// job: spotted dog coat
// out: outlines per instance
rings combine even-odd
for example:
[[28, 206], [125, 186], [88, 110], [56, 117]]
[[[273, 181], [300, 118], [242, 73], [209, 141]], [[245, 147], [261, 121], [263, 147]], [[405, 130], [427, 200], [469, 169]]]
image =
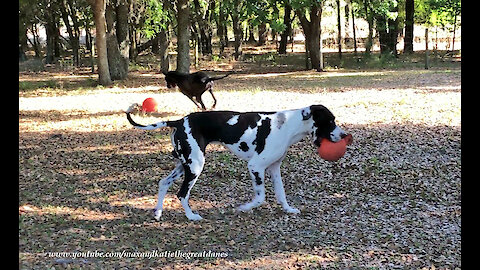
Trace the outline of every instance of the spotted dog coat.
[[151, 130], [163, 127], [170, 127], [174, 129], [171, 135], [171, 139], [174, 149], [172, 153], [179, 161], [173, 171], [166, 177], [159, 181], [158, 202], [155, 211], [155, 218], [159, 220], [163, 210], [163, 200], [168, 189], [176, 179], [184, 175], [184, 180], [177, 195], [180, 200], [188, 219], [193, 220], [203, 219], [200, 215], [193, 213], [188, 203], [190, 191], [197, 180], [204, 166], [206, 146], [210, 143], [217, 142], [224, 145], [239, 158], [248, 161], [248, 168], [252, 181], [254, 196], [252, 201], [239, 206], [239, 210], [247, 211], [262, 204], [265, 199], [265, 172], [269, 173], [272, 179], [276, 198], [286, 212], [291, 213], [300, 213], [297, 209], [290, 206], [287, 202], [280, 172], [280, 165], [285, 156], [290, 145], [298, 142], [308, 135], [312, 135], [314, 144], [318, 146], [323, 137], [335, 142], [346, 136], [345, 132], [335, 124], [333, 114], [325, 107], [321, 105], [314, 105], [300, 109], [271, 112], [250, 112], [244, 113], [229, 111], [196, 112], [176, 121], [170, 121], [160, 122], [146, 126], [134, 122], [127, 110], [127, 118], [132, 125], [139, 129]]

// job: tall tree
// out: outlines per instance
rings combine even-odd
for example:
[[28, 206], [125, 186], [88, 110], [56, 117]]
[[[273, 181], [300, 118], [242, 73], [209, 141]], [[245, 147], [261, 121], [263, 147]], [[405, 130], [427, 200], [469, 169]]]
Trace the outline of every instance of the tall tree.
[[51, 64], [55, 61], [55, 57], [60, 57], [59, 22], [59, 12], [58, 3], [53, 0], [40, 1], [42, 5], [42, 17], [43, 23], [45, 27], [46, 37], [46, 57], [45, 61], [47, 64]]
[[290, 2], [290, 0], [285, 0], [283, 1], [284, 7], [284, 20], [283, 22], [285, 26], [285, 30], [281, 33], [281, 38], [279, 46], [279, 51], [278, 49], [279, 54], [286, 54], [287, 46], [287, 39], [290, 35], [291, 37], [292, 27], [292, 16], [291, 18], [292, 8]]
[[105, 14], [107, 29], [107, 53], [109, 64], [110, 75], [112, 80], [120, 80], [126, 78], [128, 73], [130, 45], [129, 40], [129, 27], [128, 22], [130, 5], [129, 0], [120, 0], [116, 1], [110, 1], [106, 8]]
[[414, 30], [414, 12], [415, 12], [414, 8], [415, 4], [414, 5], [414, 0], [405, 0], [405, 24], [404, 45], [404, 53], [413, 53], [413, 40], [414, 34], [413, 36]]
[[[321, 21], [322, 7], [323, 2], [319, 1], [298, 1], [296, 0], [291, 2], [296, 14], [299, 19], [304, 33], [305, 39], [306, 54], [310, 60], [313, 69], [319, 71], [323, 71], [323, 59], [321, 41], [321, 29], [320, 25]], [[307, 14], [309, 15], [309, 19], [307, 18]]]
[[374, 21], [374, 12], [371, 5], [371, 0], [363, 0], [364, 11], [365, 13], [365, 17], [368, 23], [368, 35], [367, 40], [365, 46], [365, 51], [367, 55], [370, 54], [372, 46], [373, 46], [373, 41]]
[[338, 49], [339, 57], [341, 60], [342, 56], [342, 47], [341, 42], [342, 38], [341, 31], [341, 7], [340, 0], [336, 0], [337, 10], [337, 23], [338, 31], [337, 35]]
[[91, 5], [93, 10], [96, 29], [96, 47], [98, 58], [97, 62], [98, 68], [99, 80], [99, 84], [106, 86], [111, 85], [112, 81], [110, 76], [108, 60], [107, 52], [106, 37], [106, 21], [105, 14], [106, 4], [106, 0], [88, 0], [89, 4]]
[[230, 4], [229, 8], [231, 17], [232, 19], [232, 24], [234, 35], [234, 56], [235, 60], [239, 60], [242, 55], [242, 49], [243, 31], [241, 25], [241, 24], [243, 17], [243, 8], [244, 2], [239, 0], [233, 0]]
[[206, 9], [202, 7], [199, 0], [193, 0], [194, 6], [194, 10], [192, 14], [198, 26], [198, 31], [200, 35], [201, 54], [206, 55], [212, 54], [212, 42], [213, 32], [212, 27], [210, 21], [211, 16], [209, 15], [214, 12], [215, 6], [215, 1], [212, 0], [207, 2]]
[[386, 53], [390, 53], [396, 56], [397, 52], [396, 49], [398, 33], [398, 4], [396, 0], [388, 1], [384, 1], [376, 0], [372, 9], [375, 13], [375, 18], [380, 45], [380, 50], [382, 54]]
[[[74, 65], [79, 66], [79, 54], [80, 44], [79, 40], [80, 34], [80, 26], [77, 18], [78, 14], [77, 5], [78, 3], [71, 0], [60, 0], [59, 3], [61, 16], [65, 26], [66, 26], [67, 32], [69, 36], [69, 42], [72, 49], [72, 56]], [[72, 21], [72, 24], [69, 22]]]
[[355, 7], [352, 1], [351, 0], [347, 0], [347, 5], [350, 5], [351, 7], [350, 11], [351, 9], [352, 23], [352, 29], [353, 37], [354, 51], [355, 57], [357, 54], [357, 43], [356, 34], [355, 17]]
[[219, 10], [217, 22], [216, 21], [217, 27], [217, 36], [219, 37], [220, 53], [218, 54], [222, 55], [224, 51], [224, 48], [228, 45], [227, 28], [227, 20], [228, 16], [226, 14], [227, 11], [225, 6], [224, 1], [220, 1], [219, 6]]
[[31, 25], [36, 24], [31, 21], [36, 16], [32, 13], [37, 9], [32, 9], [32, 4], [31, 0], [19, 0], [19, 15], [18, 19], [19, 27], [19, 61], [23, 61], [27, 60], [26, 51], [28, 48], [27, 40], [28, 42], [27, 32]]
[[177, 0], [177, 62], [177, 66], [176, 70], [185, 73], [189, 73], [190, 69], [190, 49], [189, 45], [190, 35], [190, 11], [189, 7], [188, 0]]

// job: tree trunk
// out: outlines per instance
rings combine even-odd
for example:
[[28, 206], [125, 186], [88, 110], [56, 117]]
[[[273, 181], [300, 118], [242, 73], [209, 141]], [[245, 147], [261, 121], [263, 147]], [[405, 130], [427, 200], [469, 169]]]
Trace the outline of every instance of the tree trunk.
[[356, 34], [355, 19], [355, 15], [353, 5], [351, 10], [352, 16], [352, 27], [354, 47], [354, 51], [355, 57], [357, 54], [357, 45]]
[[[27, 60], [27, 58], [25, 52], [26, 51], [28, 47], [27, 40], [28, 40], [27, 33], [27, 28], [25, 24], [19, 22], [19, 61], [23, 61]], [[35, 40], [35, 35], [34, 38]]]
[[383, 54], [387, 52], [389, 43], [388, 41], [387, 22], [386, 18], [382, 15], [378, 15], [377, 17], [376, 15], [376, 23], [378, 35], [380, 46], [380, 53]]
[[188, 2], [188, 0], [177, 0], [177, 62], [177, 71], [185, 73], [189, 73], [190, 69], [190, 49], [189, 45], [190, 37], [190, 12]]
[[413, 53], [414, 23], [414, 0], [406, 0], [405, 5], [405, 25], [404, 46], [404, 53], [409, 53], [407, 54]]
[[[72, 3], [68, 3], [64, 0], [60, 2], [60, 8], [61, 14], [69, 36], [69, 42], [72, 49], [72, 58], [75, 66], [79, 66], [79, 30], [78, 23], [76, 19], [76, 15], [75, 10]], [[74, 23], [74, 27], [70, 24], [69, 17], [71, 18], [73, 23]]]
[[105, 26], [106, 20], [105, 16], [106, 2], [105, 0], [89, 0], [90, 5], [91, 5], [93, 10], [96, 29], [96, 42], [95, 42], [98, 58], [97, 62], [98, 68], [99, 80], [99, 84], [106, 86], [111, 85], [112, 83], [109, 71], [107, 52], [106, 37], [106, 28]]
[[198, 25], [198, 30], [201, 52], [204, 55], [208, 55], [212, 54], [212, 46], [211, 42], [212, 36], [212, 31], [211, 26], [209, 22], [209, 13], [211, 8], [214, 8], [213, 1], [210, 2], [206, 11], [207, 12], [203, 12], [198, 0], [193, 0], [195, 8], [194, 15], [195, 20]]
[[[31, 43], [33, 47], [35, 54], [35, 58], [42, 58], [41, 46], [40, 45], [39, 37], [37, 24], [33, 23], [35, 24], [32, 24], [32, 30], [33, 40], [33, 44]], [[26, 36], [24, 37], [28, 40], [26, 41], [30, 41]]]
[[136, 61], [136, 58], [138, 54], [137, 51], [138, 41], [136, 37], [137, 36], [137, 32], [134, 25], [130, 25], [130, 44], [129, 59], [134, 62]]
[[129, 5], [124, 1], [119, 1], [118, 6], [108, 5], [106, 9], [107, 39], [107, 46], [110, 75], [112, 80], [120, 80], [125, 79], [128, 73], [129, 55], [128, 19], [128, 13]]
[[60, 58], [61, 56], [61, 45], [62, 45], [60, 41], [60, 25], [59, 21], [55, 16], [54, 23], [53, 41], [54, 57], [56, 58]]
[[[389, 41], [388, 47], [389, 51], [392, 55], [397, 56], [397, 52], [398, 30], [398, 17], [394, 19], [387, 18], [388, 28], [388, 43]], [[393, 12], [398, 12], [398, 4], [393, 10]]]
[[318, 71], [323, 71], [323, 59], [321, 41], [321, 29], [320, 25], [321, 21], [322, 5], [315, 5], [311, 7], [310, 14], [310, 21], [308, 21], [303, 11], [303, 10], [296, 9], [295, 11], [301, 23], [302, 27], [305, 37], [305, 42], [306, 50], [310, 59], [312, 66], [312, 68]]
[[170, 41], [168, 37], [168, 30], [162, 29], [158, 35], [159, 39], [159, 46], [160, 66], [161, 70], [167, 72], [169, 69], [169, 54], [168, 49]]
[[198, 62], [199, 48], [200, 39], [197, 28], [197, 23], [193, 22], [192, 21], [191, 30], [191, 39], [193, 47], [193, 55], [195, 70], [198, 66]]
[[247, 43], [251, 44], [255, 44], [256, 42], [254, 34], [254, 28], [250, 23], [247, 29], [248, 29], [248, 36]]
[[[224, 38], [223, 38], [225, 42], [225, 47], [228, 47], [229, 45], [228, 31], [227, 24], [225, 24], [223, 25], [224, 31], [223, 29]], [[226, 16], [225, 18], [226, 20], [228, 16]]]
[[341, 59], [342, 57], [342, 47], [341, 42], [342, 38], [341, 31], [341, 15], [340, 13], [341, 9], [340, 0], [336, 0], [337, 6], [337, 18], [338, 32], [337, 37], [339, 58]]
[[261, 46], [266, 44], [267, 36], [267, 27], [266, 22], [262, 22], [258, 27], [258, 46]]
[[151, 49], [153, 54], [157, 55], [159, 52], [159, 35], [157, 34], [152, 40], [152, 44]]
[[234, 39], [235, 37], [234, 44], [234, 56], [235, 60], [239, 60], [242, 54], [242, 42], [243, 32], [240, 24], [239, 15], [235, 11], [234, 14], [231, 14], [232, 18], [232, 23], [234, 34]]
[[369, 7], [369, 0], [363, 0], [364, 4], [364, 7], [367, 18], [368, 26], [368, 35], [366, 45], [365, 43], [366, 54], [370, 54], [373, 43], [373, 31], [374, 23], [373, 12]]
[[290, 36], [292, 31], [291, 22], [292, 22], [291, 18], [291, 14], [292, 8], [288, 1], [285, 1], [284, 18], [284, 23], [286, 26], [286, 28], [284, 32], [282, 32], [279, 47], [279, 51], [278, 49], [279, 54], [286, 54], [287, 46], [287, 40], [288, 36]]
[[452, 52], [454, 52], [454, 48], [456, 35], [456, 30], [457, 14], [455, 10], [454, 20], [453, 33], [452, 48]]
[[212, 26], [214, 21], [215, 5], [216, 1], [210, 1], [208, 9], [205, 15], [205, 19], [207, 28], [205, 29], [206, 35], [205, 45], [207, 54], [213, 54], [213, 47], [212, 43], [213, 35], [213, 30]]
[[[350, 13], [351, 4], [349, 0], [346, 0], [345, 11], [345, 37], [346, 39], [350, 37], [349, 34], [349, 30], [348, 32], [349, 27]], [[346, 45], [346, 42], [345, 43]]]
[[90, 29], [87, 22], [86, 21], [84, 26], [85, 32], [85, 45], [87, 50], [90, 51], [91, 51], [92, 43], [92, 38], [91, 34]]
[[46, 49], [46, 61], [45, 59], [46, 64], [51, 64], [54, 62], [55, 56], [55, 41], [56, 41], [55, 37], [56, 33], [55, 32], [59, 30], [56, 28], [54, 15], [52, 13], [52, 15], [47, 22], [45, 26], [46, 34], [46, 42], [47, 40]]
[[223, 3], [224, 2], [220, 2], [219, 13], [219, 15], [217, 23], [217, 36], [219, 37], [220, 49], [219, 55], [222, 55], [224, 51], [224, 49], [227, 45], [227, 41], [225, 37], [226, 36], [224, 32], [226, 29], [226, 27], [225, 26], [227, 17], [226, 19]]
[[[380, 47], [381, 54], [390, 53], [396, 57], [396, 48], [398, 32], [398, 23], [397, 19], [393, 20], [388, 18], [386, 14], [378, 14], [376, 17], [377, 32], [379, 33], [379, 37]], [[394, 12], [398, 12], [398, 6], [394, 6], [396, 7], [391, 7], [390, 11]]]

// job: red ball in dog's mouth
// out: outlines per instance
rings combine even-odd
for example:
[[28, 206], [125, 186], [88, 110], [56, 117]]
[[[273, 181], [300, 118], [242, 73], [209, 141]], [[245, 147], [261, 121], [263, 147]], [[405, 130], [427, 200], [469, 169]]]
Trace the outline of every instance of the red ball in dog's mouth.
[[332, 142], [327, 139], [322, 139], [320, 146], [317, 150], [317, 151], [321, 158], [330, 161], [336, 161], [343, 157], [346, 151], [346, 146], [351, 144], [353, 141], [353, 137], [350, 133], [348, 135], [337, 142]]

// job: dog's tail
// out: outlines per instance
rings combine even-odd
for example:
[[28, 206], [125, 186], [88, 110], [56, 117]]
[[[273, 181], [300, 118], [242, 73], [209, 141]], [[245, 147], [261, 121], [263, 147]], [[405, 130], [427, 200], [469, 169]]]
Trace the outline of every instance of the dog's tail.
[[168, 121], [163, 121], [148, 125], [147, 126], [136, 123], [131, 117], [130, 112], [126, 112], [127, 118], [128, 121], [136, 128], [142, 129], [145, 130], [152, 130], [163, 127], [167, 127], [168, 125]]
[[233, 73], [235, 72], [231, 71], [226, 74], [227, 75], [216, 77], [211, 77], [207, 79], [207, 82], [212, 81], [219, 80], [224, 78], [232, 74]]
[[126, 113], [127, 119], [131, 125], [132, 125], [136, 128], [142, 129], [145, 130], [152, 130], [163, 127], [167, 127], [171, 121], [163, 121], [148, 125], [147, 126], [136, 123], [131, 117], [131, 112], [132, 112], [135, 105], [135, 104], [129, 107], [125, 113]]

